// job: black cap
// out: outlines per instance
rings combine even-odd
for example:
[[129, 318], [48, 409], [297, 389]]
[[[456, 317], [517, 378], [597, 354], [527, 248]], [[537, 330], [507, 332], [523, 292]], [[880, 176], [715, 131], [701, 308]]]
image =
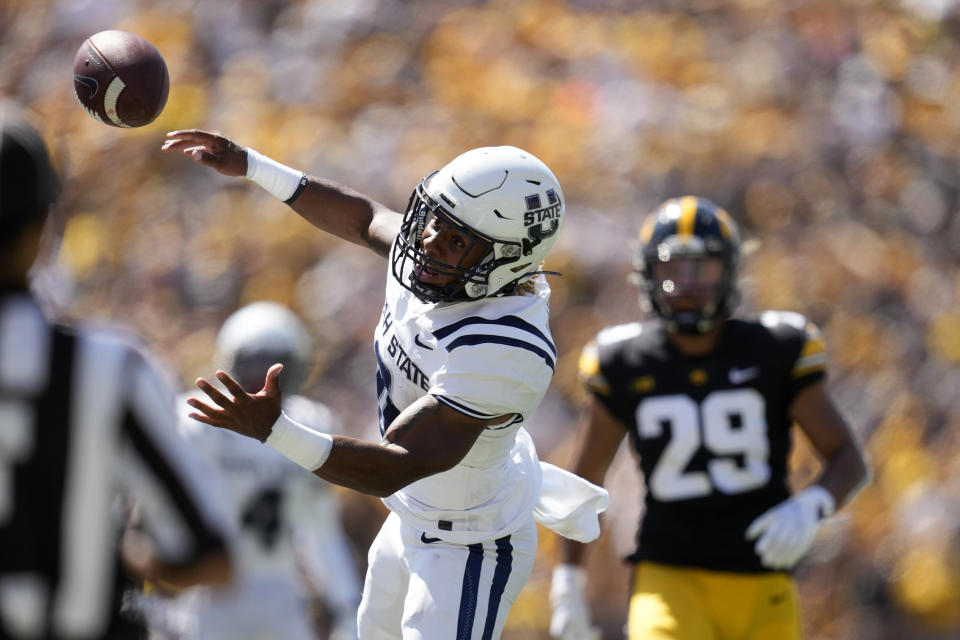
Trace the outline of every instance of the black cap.
[[16, 108], [6, 104], [0, 104], [0, 206], [0, 246], [9, 246], [17, 242], [23, 229], [32, 223], [44, 221], [51, 205], [56, 201], [60, 191], [60, 181], [51, 161], [45, 144], [39, 133]]

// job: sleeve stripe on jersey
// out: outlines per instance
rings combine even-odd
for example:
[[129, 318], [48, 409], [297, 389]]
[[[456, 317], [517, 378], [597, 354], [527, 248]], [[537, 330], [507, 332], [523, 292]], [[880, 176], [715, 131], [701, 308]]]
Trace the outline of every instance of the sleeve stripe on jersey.
[[826, 363], [826, 354], [819, 354], [799, 359], [791, 372], [794, 377], [801, 377], [811, 373], [824, 370]]
[[178, 507], [187, 525], [198, 541], [198, 547], [192, 550], [193, 555], [201, 553], [211, 546], [214, 542], [200, 514], [177, 476], [158, 452], [132, 412], [128, 410], [124, 414], [123, 429], [128, 435], [133, 447], [148, 468], [168, 492], [172, 500]]
[[460, 346], [470, 346], [493, 343], [516, 347], [527, 350], [543, 358], [548, 367], [555, 372], [555, 362], [548, 352], [536, 346], [518, 339], [503, 336], [489, 335], [467, 335], [458, 338], [453, 341], [447, 346], [447, 350], [451, 351]]
[[808, 337], [801, 352], [801, 357], [810, 356], [820, 353], [826, 353], [826, 346], [824, 340], [820, 338], [814, 338]]
[[489, 420], [495, 418], [499, 414], [494, 414], [482, 413], [455, 401], [448, 397], [439, 395], [433, 395], [437, 400], [466, 415], [480, 419]]
[[557, 354], [556, 349], [551, 340], [545, 336], [542, 332], [533, 325], [523, 320], [516, 316], [506, 316], [496, 319], [489, 319], [477, 316], [471, 316], [447, 326], [433, 331], [434, 336], [440, 341], [457, 331], [468, 325], [497, 325], [510, 327], [528, 332], [537, 337], [544, 342], [555, 358]]

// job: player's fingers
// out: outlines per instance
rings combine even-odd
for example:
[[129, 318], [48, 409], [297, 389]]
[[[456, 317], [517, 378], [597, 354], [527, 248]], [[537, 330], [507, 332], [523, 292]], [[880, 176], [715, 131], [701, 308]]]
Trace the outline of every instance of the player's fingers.
[[263, 390], [268, 396], [276, 396], [280, 394], [279, 380], [279, 376], [283, 368], [282, 363], [276, 363], [268, 369], [266, 376], [265, 384]]
[[173, 143], [183, 146], [189, 145], [210, 144], [215, 142], [215, 138], [202, 132], [188, 130], [186, 131], [178, 131], [168, 132], [165, 137], [165, 145]]
[[773, 514], [769, 511], [756, 518], [747, 529], [745, 533], [745, 540], [752, 540], [756, 538], [768, 528], [772, 522]]
[[217, 137], [214, 133], [200, 129], [187, 129], [183, 130], [176, 130], [165, 133], [167, 138], [181, 138], [195, 140], [213, 139]]
[[184, 153], [189, 155], [192, 151], [198, 149], [203, 150], [207, 149], [206, 145], [198, 144], [198, 141], [178, 138], [165, 141], [161, 147], [161, 151], [167, 152], [178, 151], [183, 151]]
[[760, 537], [755, 546], [755, 552], [759, 555], [763, 556], [771, 553], [775, 553], [781, 544], [780, 538], [775, 534], [768, 530], [765, 534]]
[[218, 411], [222, 411], [222, 409], [215, 408], [207, 404], [198, 398], [191, 397], [186, 400], [186, 404], [195, 409], [203, 411], [207, 413], [213, 413]]
[[221, 423], [223, 423], [226, 417], [226, 412], [222, 409], [218, 409], [217, 407], [213, 407], [192, 397], [192, 401], [187, 403], [188, 404], [195, 409], [194, 413], [201, 413], [211, 420], [216, 420]]
[[212, 418], [201, 413], [193, 412], [188, 414], [188, 417], [197, 421], [216, 427], [221, 428], [228, 429], [228, 427], [219, 420]]
[[214, 163], [218, 156], [210, 152], [206, 146], [193, 146], [183, 149], [184, 154], [190, 156], [195, 161], [204, 165], [210, 165]]
[[197, 387], [203, 391], [218, 405], [225, 408], [232, 405], [233, 401], [227, 397], [215, 387], [203, 378], [199, 378], [196, 382]]
[[161, 151], [172, 151], [177, 149], [181, 147], [185, 143], [182, 139], [178, 138], [170, 138], [165, 140], [161, 147]]
[[242, 386], [228, 374], [224, 371], [218, 370], [215, 375], [220, 381], [234, 396], [238, 400], [246, 398], [248, 394]]

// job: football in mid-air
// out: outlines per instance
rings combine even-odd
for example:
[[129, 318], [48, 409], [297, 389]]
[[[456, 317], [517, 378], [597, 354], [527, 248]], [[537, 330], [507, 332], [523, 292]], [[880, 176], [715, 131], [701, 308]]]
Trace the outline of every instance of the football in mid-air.
[[107, 30], [92, 35], [81, 45], [74, 58], [73, 71], [76, 97], [88, 114], [104, 124], [120, 127], [139, 127], [152, 122], [162, 111], [166, 103], [169, 90], [169, 78], [165, 61], [155, 46], [138, 35], [120, 30]]

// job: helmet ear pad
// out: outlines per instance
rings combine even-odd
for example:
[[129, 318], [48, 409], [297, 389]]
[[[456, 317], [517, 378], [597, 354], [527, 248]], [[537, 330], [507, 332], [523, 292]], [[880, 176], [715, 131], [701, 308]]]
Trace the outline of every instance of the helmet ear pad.
[[[557, 237], [565, 212], [562, 190], [558, 182], [547, 166], [530, 154], [515, 147], [503, 146], [479, 148], [466, 152], [438, 171], [426, 177], [413, 191], [401, 227], [401, 231], [391, 253], [391, 272], [399, 283], [426, 302], [454, 302], [512, 293], [519, 284], [536, 274]], [[478, 243], [486, 243], [491, 248], [474, 264], [441, 264], [427, 255], [422, 242], [424, 227], [434, 215]], [[423, 268], [455, 278], [453, 282], [440, 288], [421, 283], [417, 275]]]
[[[665, 201], [646, 220], [641, 230], [640, 243], [633, 260], [634, 268], [639, 272], [644, 303], [665, 321], [668, 330], [680, 333], [699, 334], [708, 332], [731, 315], [739, 301], [737, 284], [740, 262], [740, 237], [736, 225], [727, 212], [705, 198], [686, 196]], [[654, 277], [655, 265], [678, 258], [719, 259], [722, 265], [722, 273], [715, 290], [712, 302], [701, 309], [678, 311], [672, 308], [660, 291], [661, 283]]]

